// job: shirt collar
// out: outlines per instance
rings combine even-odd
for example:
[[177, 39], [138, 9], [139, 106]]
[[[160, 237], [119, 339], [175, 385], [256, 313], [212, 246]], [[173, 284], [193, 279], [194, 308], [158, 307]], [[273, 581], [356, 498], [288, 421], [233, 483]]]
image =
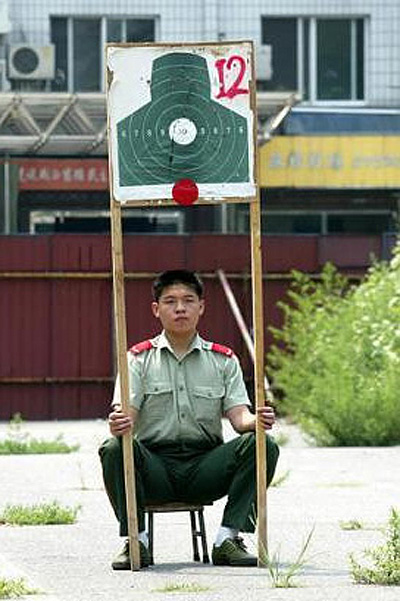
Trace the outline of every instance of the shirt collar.
[[[164, 329], [159, 336], [157, 343], [157, 347], [161, 349], [166, 347], [171, 353], [175, 355], [175, 354], [168, 340]], [[201, 350], [202, 348], [202, 340], [198, 333], [196, 333], [187, 351], [184, 356], [186, 356], [194, 350], [196, 349]]]

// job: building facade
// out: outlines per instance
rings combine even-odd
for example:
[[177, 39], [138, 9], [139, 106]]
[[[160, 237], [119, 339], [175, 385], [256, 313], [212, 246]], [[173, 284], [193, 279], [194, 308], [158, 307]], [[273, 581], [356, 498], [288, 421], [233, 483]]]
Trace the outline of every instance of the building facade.
[[[400, 7], [398, 0], [253, 0], [247, 2], [215, 0], [88, 0], [84, 3], [73, 0], [0, 0], [0, 229], [2, 233], [79, 232], [105, 232], [108, 227], [108, 186], [104, 50], [105, 42], [191, 42], [253, 39], [256, 53], [257, 101], [260, 150], [260, 179], [263, 213], [263, 230], [268, 233], [303, 234], [371, 233], [384, 235], [396, 230], [399, 211], [400, 185]], [[125, 231], [159, 233], [209, 232], [240, 233], [248, 232], [248, 206], [226, 205], [219, 207], [194, 206], [190, 211], [177, 207], [153, 211], [138, 208], [125, 214]], [[284, 106], [294, 106], [277, 125], [274, 119]]]
[[[317, 276], [328, 260], [357, 282], [375, 257], [389, 257], [400, 210], [400, 0], [129, 0], [0, 0], [0, 300], [1, 343], [0, 348], [0, 419], [9, 419], [16, 411], [29, 419], [102, 417], [106, 414], [114, 378], [112, 293], [109, 227], [109, 196], [104, 51], [105, 42], [144, 42], [171, 43], [240, 40], [254, 40], [256, 59], [259, 178], [262, 205], [264, 306], [266, 317], [266, 350], [272, 341], [267, 326], [280, 327], [282, 316], [278, 304], [286, 295], [292, 268]], [[147, 310], [149, 285], [155, 274], [167, 267], [195, 269], [207, 279], [208, 301], [213, 310], [206, 312], [204, 326], [211, 339], [219, 340], [235, 349], [242, 361], [247, 381], [252, 382], [252, 363], [216, 275], [223, 268], [229, 278], [247, 324], [251, 322], [249, 223], [248, 204], [225, 204], [206, 206], [124, 209], [124, 231], [141, 235], [126, 236], [126, 293], [128, 340], [134, 342], [148, 336], [156, 324]]]

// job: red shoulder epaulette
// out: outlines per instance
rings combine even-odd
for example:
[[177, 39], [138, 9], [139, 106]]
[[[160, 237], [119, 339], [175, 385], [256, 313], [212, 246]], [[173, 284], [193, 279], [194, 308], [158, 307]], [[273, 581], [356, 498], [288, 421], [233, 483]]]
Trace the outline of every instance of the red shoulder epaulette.
[[212, 351], [223, 354], [229, 357], [233, 356], [234, 355], [233, 350], [226, 346], [222, 345], [218, 343], [212, 343], [211, 348]]
[[136, 355], [141, 353], [154, 347], [151, 340], [146, 340], [132, 346], [128, 351]]

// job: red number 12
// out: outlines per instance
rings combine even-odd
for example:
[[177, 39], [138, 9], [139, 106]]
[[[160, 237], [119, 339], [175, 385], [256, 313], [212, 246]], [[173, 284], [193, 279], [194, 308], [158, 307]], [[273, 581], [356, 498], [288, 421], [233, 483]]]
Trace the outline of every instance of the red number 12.
[[[229, 98], [231, 99], [240, 94], [249, 94], [249, 89], [241, 86], [246, 70], [246, 63], [244, 58], [239, 55], [233, 55], [228, 58], [230, 59], [223, 58], [216, 61], [215, 64], [218, 74], [220, 89], [216, 98]], [[239, 63], [239, 71], [235, 79], [228, 88], [226, 88], [225, 75], [225, 70], [230, 71], [235, 63]]]

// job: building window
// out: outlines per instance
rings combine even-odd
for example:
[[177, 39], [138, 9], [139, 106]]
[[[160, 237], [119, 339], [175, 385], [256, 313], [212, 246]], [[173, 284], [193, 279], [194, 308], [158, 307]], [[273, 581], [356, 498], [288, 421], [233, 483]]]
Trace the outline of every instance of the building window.
[[73, 90], [85, 92], [94, 91], [98, 90], [100, 86], [101, 60], [99, 52], [101, 41], [101, 24], [100, 19], [74, 19], [72, 31], [73, 59]]
[[87, 92], [103, 90], [104, 64], [104, 46], [106, 42], [150, 42], [155, 40], [155, 18], [113, 18], [51, 17], [51, 40], [56, 48], [56, 76], [52, 84], [52, 91]]
[[272, 47], [272, 64], [273, 74], [270, 81], [262, 82], [262, 89], [269, 91], [299, 91], [304, 99], [312, 102], [325, 101], [364, 101], [364, 20], [355, 18], [287, 18], [262, 16], [262, 43]]
[[[323, 210], [315, 211], [299, 210], [295, 211], [289, 210], [285, 211], [263, 210], [261, 224], [262, 234], [275, 234], [279, 235], [294, 234], [302, 235], [307, 234], [325, 235], [329, 234], [374, 235], [390, 234], [396, 231], [396, 217], [391, 211], [381, 210], [350, 211], [342, 210]], [[248, 207], [238, 206], [235, 217], [234, 232], [242, 234], [248, 234], [250, 220]]]
[[[29, 212], [29, 234], [68, 233], [110, 233], [110, 216], [108, 211], [90, 210], [34, 210]], [[166, 209], [157, 209], [157, 211], [144, 209], [128, 210], [124, 211], [122, 219], [123, 233], [129, 233], [184, 234], [184, 213], [180, 211], [173, 211]]]

